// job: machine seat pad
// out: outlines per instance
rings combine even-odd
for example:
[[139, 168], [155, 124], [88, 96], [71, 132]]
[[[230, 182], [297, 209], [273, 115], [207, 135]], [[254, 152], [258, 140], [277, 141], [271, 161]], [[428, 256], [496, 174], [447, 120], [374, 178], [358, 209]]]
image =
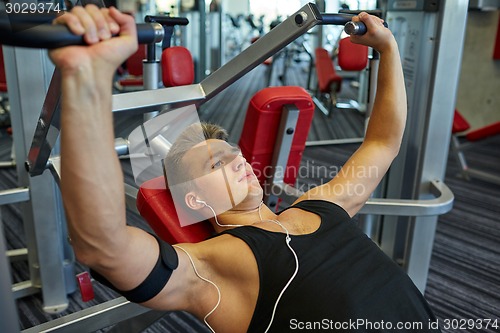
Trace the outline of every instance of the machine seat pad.
[[179, 220], [185, 212], [177, 212], [169, 190], [166, 189], [164, 176], [160, 176], [147, 181], [139, 188], [136, 204], [139, 212], [158, 236], [169, 244], [184, 243], [194, 243], [202, 241], [213, 235], [214, 231], [209, 222], [202, 222], [183, 227], [182, 228]]
[[361, 71], [367, 67], [368, 63], [368, 47], [364, 45], [356, 44], [351, 42], [349, 36], [340, 40], [338, 50], [338, 64], [341, 69], [347, 71]]
[[320, 92], [325, 93], [330, 93], [332, 83], [336, 82], [338, 83], [336, 89], [337, 93], [340, 90], [342, 79], [343, 78], [337, 75], [332, 61], [329, 55], [327, 50], [323, 48], [318, 48], [315, 50], [316, 60], [316, 71], [318, 82]]
[[194, 69], [193, 60], [190, 52], [187, 48], [180, 46], [174, 46], [165, 49], [162, 53], [161, 61], [162, 67], [162, 80], [165, 87], [171, 87], [189, 85], [194, 82]]
[[452, 134], [463, 132], [469, 129], [470, 125], [467, 121], [458, 111], [459, 110], [455, 110], [454, 115], [452, 130]]
[[500, 134], [500, 121], [494, 123], [475, 130], [471, 131], [467, 133], [466, 138], [469, 141], [476, 141], [495, 135]]

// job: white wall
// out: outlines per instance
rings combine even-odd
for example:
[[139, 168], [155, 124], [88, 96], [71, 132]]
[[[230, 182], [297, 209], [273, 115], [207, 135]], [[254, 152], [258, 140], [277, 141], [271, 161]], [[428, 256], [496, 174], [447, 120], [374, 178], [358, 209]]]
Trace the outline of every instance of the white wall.
[[500, 60], [493, 60], [492, 56], [494, 47], [500, 11], [493, 11], [483, 12], [469, 11], [468, 16], [461, 72], [460, 77], [456, 107], [470, 123], [473, 128], [478, 128], [496, 121], [500, 121]]
[[222, 4], [224, 12], [233, 15], [249, 13], [249, 1], [247, 0], [222, 0]]

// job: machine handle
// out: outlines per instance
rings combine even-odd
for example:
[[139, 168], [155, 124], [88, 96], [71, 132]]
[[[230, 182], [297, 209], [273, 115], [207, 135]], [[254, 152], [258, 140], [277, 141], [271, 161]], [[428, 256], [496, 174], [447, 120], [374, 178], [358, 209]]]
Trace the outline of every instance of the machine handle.
[[[344, 32], [348, 34], [349, 35], [362, 35], [366, 33], [367, 31], [366, 25], [362, 22], [356, 22], [350, 21], [345, 24], [344, 28]], [[383, 24], [386, 28], [388, 28], [388, 24], [384, 21]]]
[[150, 15], [146, 15], [144, 19], [145, 22], [150, 23], [158, 23], [164, 26], [173, 26], [177, 25], [184, 26], [189, 24], [189, 20], [187, 18], [181, 17], [159, 16]]
[[[431, 199], [397, 199], [375, 198], [370, 198], [358, 213], [364, 214], [403, 216], [437, 216], [448, 212], [453, 208], [454, 196], [452, 192], [446, 184], [438, 180], [432, 180], [429, 184], [429, 193], [435, 197]], [[298, 189], [283, 183], [276, 183], [271, 186], [273, 186], [272, 193], [280, 193], [280, 197], [294, 201], [305, 193]]]
[[[21, 15], [17, 15], [15, 20], [11, 21], [8, 15], [4, 11], [0, 11], [0, 44], [12, 46], [35, 48], [45, 48], [49, 49], [73, 45], [86, 45], [82, 36], [75, 35], [69, 31], [67, 27], [62, 25], [42, 24], [38, 24], [42, 19], [46, 21], [47, 17], [46, 13], [42, 18], [32, 15], [27, 15], [25, 20], [21, 20]], [[138, 42], [141, 44], [146, 44], [160, 42], [163, 38], [164, 34], [164, 30], [160, 23], [147, 23], [145, 24], [137, 24]]]
[[337, 14], [332, 14], [322, 13], [321, 16], [321, 20], [320, 25], [345, 25], [348, 21], [349, 23], [354, 15], [350, 14], [341, 14], [343, 13]]
[[[321, 16], [321, 25], [344, 25], [344, 31], [348, 34], [361, 35], [365, 34], [367, 30], [366, 25], [362, 22], [352, 22], [351, 20], [354, 15], [352, 14], [338, 13], [340, 14], [330, 14], [322, 13]], [[387, 22], [384, 22], [384, 27], [388, 28]]]

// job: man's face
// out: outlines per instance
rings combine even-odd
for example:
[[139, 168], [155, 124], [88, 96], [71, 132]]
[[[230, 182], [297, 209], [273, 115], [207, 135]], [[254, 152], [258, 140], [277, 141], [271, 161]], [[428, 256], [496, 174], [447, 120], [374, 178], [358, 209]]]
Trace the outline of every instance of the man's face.
[[182, 162], [191, 177], [197, 197], [206, 202], [214, 209], [217, 215], [226, 211], [234, 208], [248, 200], [254, 200], [258, 197], [259, 204], [262, 199], [262, 190], [250, 164], [246, 162], [239, 148], [221, 140], [209, 139], [191, 148], [183, 157]]

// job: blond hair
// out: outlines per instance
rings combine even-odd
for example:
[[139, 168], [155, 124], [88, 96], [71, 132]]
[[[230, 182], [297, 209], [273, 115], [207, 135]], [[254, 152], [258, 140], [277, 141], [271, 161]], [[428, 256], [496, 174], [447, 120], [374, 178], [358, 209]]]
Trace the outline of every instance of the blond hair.
[[[183, 186], [182, 183], [191, 183], [192, 177], [189, 171], [189, 166], [183, 165], [182, 159], [188, 150], [200, 143], [209, 139], [215, 139], [227, 141], [228, 137], [227, 131], [219, 125], [203, 122], [198, 124], [194, 124], [186, 128], [186, 129], [175, 141], [164, 160], [164, 168], [167, 187], [177, 185]], [[188, 184], [183, 192], [186, 193], [192, 189]]]

